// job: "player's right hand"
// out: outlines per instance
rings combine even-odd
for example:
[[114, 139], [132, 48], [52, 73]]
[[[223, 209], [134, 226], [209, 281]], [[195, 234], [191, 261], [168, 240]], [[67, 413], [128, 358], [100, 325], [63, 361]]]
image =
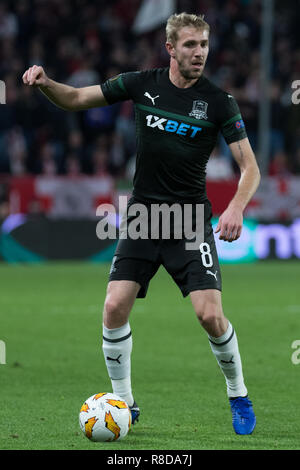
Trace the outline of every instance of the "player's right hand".
[[22, 77], [23, 81], [24, 84], [32, 86], [42, 86], [46, 85], [48, 78], [42, 66], [33, 65], [33, 66], [26, 70]]

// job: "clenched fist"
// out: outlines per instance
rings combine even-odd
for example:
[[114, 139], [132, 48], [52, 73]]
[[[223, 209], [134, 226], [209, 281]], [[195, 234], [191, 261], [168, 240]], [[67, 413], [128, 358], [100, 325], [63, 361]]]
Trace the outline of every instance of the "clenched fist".
[[45, 86], [47, 82], [48, 78], [42, 66], [33, 65], [33, 66], [28, 69], [23, 75], [23, 80], [24, 84], [32, 86]]

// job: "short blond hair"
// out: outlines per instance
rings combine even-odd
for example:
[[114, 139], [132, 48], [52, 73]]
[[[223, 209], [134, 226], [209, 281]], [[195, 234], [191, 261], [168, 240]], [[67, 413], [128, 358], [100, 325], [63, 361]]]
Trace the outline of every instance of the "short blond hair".
[[169, 42], [174, 45], [178, 39], [178, 30], [184, 27], [189, 26], [193, 27], [197, 29], [206, 29], [209, 33], [210, 29], [209, 25], [204, 19], [204, 15], [189, 14], [184, 12], [183, 13], [171, 15], [168, 20], [166, 26], [166, 38], [167, 42]]

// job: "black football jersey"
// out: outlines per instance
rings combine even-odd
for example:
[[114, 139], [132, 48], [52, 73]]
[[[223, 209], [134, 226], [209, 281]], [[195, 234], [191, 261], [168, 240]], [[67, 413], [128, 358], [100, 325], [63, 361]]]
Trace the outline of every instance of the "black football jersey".
[[228, 144], [247, 137], [245, 126], [236, 101], [233, 96], [220, 89], [205, 77], [201, 76], [195, 84], [188, 88], [178, 88], [169, 80], [169, 67], [144, 71], [122, 73], [100, 85], [108, 105], [125, 100], [132, 100], [135, 107], [137, 146], [136, 169], [133, 184], [133, 195], [142, 201], [169, 202], [203, 202], [207, 200], [206, 191], [206, 165], [212, 151], [216, 146], [219, 130]]

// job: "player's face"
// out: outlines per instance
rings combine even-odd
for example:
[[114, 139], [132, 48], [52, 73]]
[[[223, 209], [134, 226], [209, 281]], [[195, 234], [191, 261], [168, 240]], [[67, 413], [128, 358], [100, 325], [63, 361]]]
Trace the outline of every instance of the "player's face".
[[193, 27], [183, 27], [178, 32], [178, 39], [173, 48], [171, 56], [176, 60], [179, 71], [184, 78], [188, 80], [199, 78], [203, 72], [209, 51], [209, 32], [205, 29], [198, 30]]

